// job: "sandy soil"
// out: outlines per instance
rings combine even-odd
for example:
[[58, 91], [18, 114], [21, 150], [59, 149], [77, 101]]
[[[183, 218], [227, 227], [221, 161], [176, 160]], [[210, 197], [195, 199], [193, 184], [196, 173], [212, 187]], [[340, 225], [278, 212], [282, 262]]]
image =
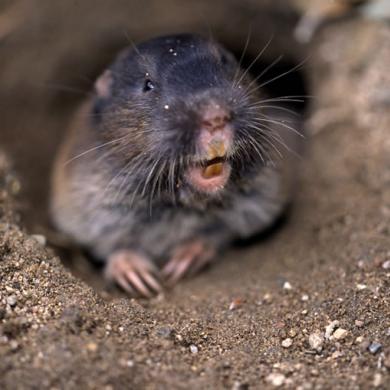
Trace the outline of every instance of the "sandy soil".
[[[134, 300], [102, 290], [96, 291], [65, 268], [43, 237], [30, 235], [43, 232], [51, 239], [52, 235], [45, 225], [45, 197], [50, 160], [66, 119], [78, 101], [29, 88], [24, 73], [19, 77], [12, 72], [9, 57], [0, 64], [2, 87], [0, 98], [2, 147], [10, 158], [0, 154], [0, 389], [54, 388], [74, 388], [223, 389], [291, 388], [304, 389], [348, 389], [389, 388], [390, 378], [390, 120], [389, 99], [390, 77], [387, 69], [390, 62], [390, 27], [363, 20], [349, 20], [325, 27], [313, 44], [310, 63], [306, 68], [314, 98], [306, 127], [312, 136], [310, 149], [301, 166], [302, 180], [290, 218], [274, 235], [249, 247], [233, 249], [207, 272], [150, 301]], [[93, 284], [87, 265], [73, 258], [74, 273]], [[0, 51], [8, 54], [22, 43], [6, 40]], [[51, 70], [56, 61], [45, 57], [44, 66]], [[41, 69], [31, 69], [30, 74], [39, 79]], [[16, 58], [14, 70], [22, 66], [22, 59]], [[26, 48], [25, 58], [32, 54]]]

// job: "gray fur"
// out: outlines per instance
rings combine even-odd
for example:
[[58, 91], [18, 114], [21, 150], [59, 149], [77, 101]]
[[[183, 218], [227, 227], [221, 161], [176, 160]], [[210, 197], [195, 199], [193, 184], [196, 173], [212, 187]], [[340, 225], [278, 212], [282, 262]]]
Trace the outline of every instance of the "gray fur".
[[[78, 115], [56, 166], [52, 204], [52, 215], [57, 226], [77, 242], [86, 247], [98, 258], [104, 261], [117, 249], [133, 249], [144, 253], [157, 263], [165, 262], [174, 248], [179, 244], [201, 237], [212, 247], [218, 250], [225, 247], [235, 238], [247, 238], [268, 228], [283, 211], [290, 198], [291, 186], [295, 181], [296, 159], [282, 147], [283, 158], [278, 157], [272, 148], [265, 149], [268, 161], [258, 162], [230, 181], [217, 197], [200, 196], [184, 185], [174, 189], [174, 197], [159, 177], [148, 184], [145, 178], [159, 171], [161, 153], [169, 161], [170, 155], [158, 144], [160, 137], [154, 141], [146, 138], [137, 127], [141, 117], [140, 104], [127, 104], [125, 108], [115, 107], [103, 117], [102, 130], [98, 132], [98, 125], [89, 119], [93, 112], [93, 103], [86, 105]], [[298, 150], [299, 136], [280, 125], [272, 125], [274, 135], [279, 135], [288, 148]], [[133, 131], [134, 135], [116, 149], [101, 149], [99, 145], [120, 136], [127, 131]], [[246, 151], [255, 154], [244, 141], [241, 152], [236, 155], [237, 160], [244, 157]], [[171, 174], [176, 178], [171, 184], [180, 183], [180, 168]], [[248, 96], [248, 104], [258, 99], [258, 95]], [[89, 150], [85, 155], [72, 161], [72, 157]], [[167, 130], [162, 130], [153, 137], [165, 136]], [[143, 171], [133, 169], [140, 160]], [[124, 150], [133, 153], [133, 157], [126, 156]], [[244, 78], [243, 84], [248, 84], [252, 81]], [[170, 149], [179, 149], [180, 144]], [[123, 54], [118, 61], [124, 61]], [[116, 80], [120, 87], [121, 80]], [[165, 181], [169, 177], [169, 169]], [[139, 191], [143, 186], [145, 191]]]

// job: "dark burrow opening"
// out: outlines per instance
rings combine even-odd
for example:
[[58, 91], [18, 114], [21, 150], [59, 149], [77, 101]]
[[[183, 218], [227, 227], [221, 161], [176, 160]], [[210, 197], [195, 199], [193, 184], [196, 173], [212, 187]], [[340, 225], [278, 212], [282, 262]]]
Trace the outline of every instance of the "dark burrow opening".
[[[97, 287], [101, 287], [101, 278], [95, 273], [91, 274], [91, 263], [85, 260], [85, 254], [79, 248], [75, 247], [56, 233], [50, 223], [48, 212], [49, 177], [51, 168], [51, 162], [69, 121], [75, 111], [91, 90], [94, 81], [102, 71], [122, 48], [130, 44], [127, 38], [120, 40], [108, 40], [99, 55], [84, 63], [76, 55], [65, 58], [59, 67], [53, 71], [46, 86], [48, 101], [48, 123], [56, 125], [45, 136], [45, 144], [39, 161], [41, 171], [38, 177], [32, 166], [30, 175], [30, 166], [25, 169], [21, 169], [23, 180], [27, 183], [24, 194], [25, 198], [23, 211], [24, 221], [32, 233], [42, 233], [47, 237], [49, 242], [58, 252], [65, 265], [69, 266], [77, 275], [90, 282]], [[222, 33], [215, 38], [239, 59], [244, 70], [250, 67], [249, 72], [253, 78], [260, 76], [258, 83], [265, 84], [264, 89], [267, 97], [277, 99], [281, 97], [285, 97], [283, 102], [276, 101], [272, 104], [283, 106], [293, 110], [302, 118], [302, 124], [310, 102], [308, 96], [310, 92], [306, 75], [306, 65], [301, 53], [291, 56], [290, 39], [280, 39], [277, 34], [267, 50], [255, 62], [256, 58], [268, 42], [252, 37], [250, 44], [243, 54], [246, 39], [238, 39], [233, 43], [230, 38]], [[285, 215], [270, 230], [244, 244], [255, 243], [269, 237], [273, 237], [280, 227], [287, 219]], [[270, 36], [269, 32], [264, 32], [264, 36]], [[135, 43], [145, 39], [135, 39]], [[99, 281], [95, 285], [94, 280]], [[270, 50], [274, 42], [274, 47]]]

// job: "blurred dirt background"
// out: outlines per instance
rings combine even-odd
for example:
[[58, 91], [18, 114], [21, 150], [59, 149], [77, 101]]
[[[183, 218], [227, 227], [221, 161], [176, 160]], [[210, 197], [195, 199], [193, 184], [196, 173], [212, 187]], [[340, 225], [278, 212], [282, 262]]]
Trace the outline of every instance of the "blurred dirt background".
[[[329, 16], [308, 43], [301, 43], [311, 34], [293, 34], [303, 15], [313, 15], [315, 1], [293, 0], [163, 1], [97, 1], [2, 0], [0, 8], [0, 389], [96, 389], [208, 389], [256, 389], [261, 388], [332, 389], [390, 388], [390, 72], [390, 26], [385, 7], [377, 14], [363, 8], [350, 10], [348, 6], [322, 11]], [[297, 199], [288, 221], [270, 237], [249, 247], [232, 249], [211, 269], [150, 301], [137, 301], [100, 288], [96, 291], [87, 284], [101, 287], [100, 281], [77, 253], [63, 257], [72, 268], [65, 268], [52, 248], [58, 237], [50, 230], [46, 211], [50, 164], [72, 112], [85, 97], [98, 74], [122, 46], [164, 33], [188, 31], [211, 34], [239, 55], [250, 32], [249, 56], [255, 56], [273, 35], [272, 45], [263, 58], [270, 63], [281, 54], [290, 65], [306, 60], [300, 70], [306, 81], [305, 93], [314, 96], [308, 100], [306, 128], [310, 136], [310, 147], [302, 162]]]

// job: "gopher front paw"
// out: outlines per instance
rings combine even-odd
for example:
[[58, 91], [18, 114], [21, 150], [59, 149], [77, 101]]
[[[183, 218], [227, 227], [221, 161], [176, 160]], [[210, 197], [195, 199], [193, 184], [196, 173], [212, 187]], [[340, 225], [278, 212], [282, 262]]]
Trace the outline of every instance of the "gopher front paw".
[[162, 274], [170, 284], [173, 284], [182, 278], [188, 275], [192, 275], [198, 272], [208, 264], [209, 264], [215, 255], [215, 251], [207, 246], [202, 240], [197, 240], [177, 246], [174, 250], [172, 256], [162, 270]]
[[162, 290], [161, 286], [156, 277], [157, 273], [157, 270], [152, 262], [138, 253], [131, 250], [118, 250], [110, 255], [105, 270], [105, 275], [108, 280], [113, 281], [121, 287], [125, 291], [132, 295], [140, 295], [144, 297], [151, 297]]

